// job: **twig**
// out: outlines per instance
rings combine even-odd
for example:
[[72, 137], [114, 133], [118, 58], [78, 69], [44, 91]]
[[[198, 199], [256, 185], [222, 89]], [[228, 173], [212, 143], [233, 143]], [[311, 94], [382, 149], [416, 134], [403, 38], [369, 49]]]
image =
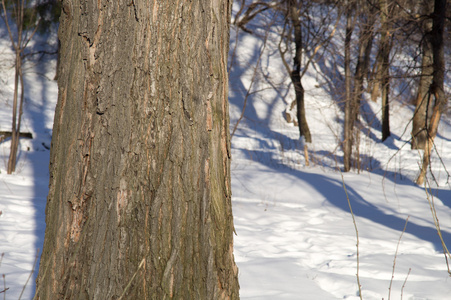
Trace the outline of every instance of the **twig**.
[[131, 285], [132, 282], [136, 276], [138, 272], [144, 264], [146, 260], [144, 259], [146, 258], [143, 258], [138, 267], [136, 271], [125, 288], [122, 294], [119, 298], [118, 300], [124, 299], [123, 298], [126, 292]]
[[359, 292], [359, 296], [361, 300], [363, 300], [359, 275], [359, 267], [360, 263], [359, 254], [359, 235], [354, 213], [353, 212], [349, 196], [346, 187], [344, 180], [343, 174], [340, 170], [340, 173], [342, 180], [343, 187], [345, 192], [349, 207], [353, 222], [355, 230], [356, 236], [356, 245], [357, 251], [356, 255], [357, 265], [357, 270], [356, 274]]
[[401, 300], [402, 300], [403, 296], [403, 291], [406, 284], [406, 283], [411, 271], [411, 269], [410, 267], [406, 277], [401, 289]]
[[262, 56], [266, 47], [269, 34], [269, 27], [274, 23], [270, 23], [272, 24], [269, 24], [267, 29], [265, 32], [265, 37], [263, 43], [263, 44], [260, 49], [260, 53], [258, 59], [257, 57], [257, 62], [254, 68], [252, 77], [251, 82], [244, 98], [243, 108], [240, 116], [235, 125], [231, 134], [231, 139], [232, 139], [238, 126], [242, 119], [243, 119], [248, 99], [251, 94], [251, 90], [255, 82]]
[[432, 215], [434, 223], [435, 226], [441, 242], [448, 272], [451, 277], [451, 271], [449, 262], [448, 258], [449, 259], [451, 260], [451, 254], [447, 247], [442, 235], [438, 217], [437, 212], [435, 207], [434, 198], [432, 194], [428, 192], [428, 186], [430, 189], [430, 185], [426, 179], [424, 183], [424, 188], [429, 205]]
[[40, 249], [37, 249], [36, 254], [36, 255], [33, 267], [26, 282], [18, 299], [20, 300], [25, 290], [27, 285], [35, 270], [36, 265], [38, 260], [39, 250]]
[[238, 44], [238, 39], [239, 27], [237, 26], [235, 26], [235, 45], [234, 45], [232, 53], [230, 55], [230, 60], [228, 68], [228, 74], [230, 74], [230, 72], [233, 66], [235, 57], [236, 57], [236, 52]]
[[6, 284], [5, 275], [4, 273], [2, 276], [3, 277], [4, 289], [2, 292], [4, 293], [4, 300], [6, 300], [6, 291], [10, 288], [6, 288]]
[[390, 279], [389, 289], [388, 300], [390, 300], [391, 294], [391, 289], [394, 277], [396, 262], [399, 246], [403, 235], [406, 230], [407, 224], [410, 217], [409, 215], [406, 219], [406, 221], [402, 232], [399, 238], [396, 249], [394, 257], [392, 272], [391, 281]]

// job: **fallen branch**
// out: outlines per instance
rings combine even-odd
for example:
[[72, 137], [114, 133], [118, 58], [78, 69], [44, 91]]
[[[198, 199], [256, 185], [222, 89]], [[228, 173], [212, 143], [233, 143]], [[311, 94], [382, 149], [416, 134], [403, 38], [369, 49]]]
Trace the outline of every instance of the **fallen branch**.
[[[12, 136], [12, 132], [10, 131], [0, 131], [0, 143], [2, 142], [7, 138]], [[33, 139], [32, 133], [26, 132], [19, 132], [19, 137], [27, 138], [32, 139]]]

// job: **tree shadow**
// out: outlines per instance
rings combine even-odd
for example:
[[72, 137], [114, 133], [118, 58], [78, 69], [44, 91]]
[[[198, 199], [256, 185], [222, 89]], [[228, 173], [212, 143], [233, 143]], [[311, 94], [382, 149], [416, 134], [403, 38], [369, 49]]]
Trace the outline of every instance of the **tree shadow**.
[[[32, 164], [34, 187], [34, 192], [33, 207], [35, 211], [35, 229], [34, 234], [36, 239], [33, 247], [39, 251], [32, 279], [27, 289], [32, 289], [31, 295], [34, 295], [36, 287], [35, 282], [39, 268], [39, 264], [44, 242], [45, 226], [45, 210], [48, 192], [50, 148], [52, 135], [54, 105], [57, 101], [49, 99], [56, 90], [50, 86], [56, 83], [50, 78], [46, 77], [47, 74], [54, 74], [56, 54], [47, 54], [56, 51], [56, 44], [50, 40], [56, 39], [55, 34], [46, 33], [35, 36], [35, 41], [30, 47], [30, 52], [39, 54], [31, 57], [29, 64], [29, 69], [27, 70], [33, 77], [32, 81], [28, 81], [25, 76], [25, 84], [26, 90], [25, 97], [27, 100], [27, 116], [30, 120], [31, 129], [33, 133], [32, 150], [26, 154]], [[48, 50], [53, 48], [52, 52]]]
[[[349, 213], [349, 207], [342, 181], [333, 179], [319, 174], [311, 173], [306, 173], [278, 162], [276, 157], [269, 158], [272, 164], [266, 164], [264, 160], [260, 162], [275, 170], [279, 173], [284, 173], [288, 175], [294, 176], [310, 185], [323, 195], [327, 202], [344, 211]], [[352, 187], [346, 186], [347, 191], [354, 215], [369, 220], [373, 222], [397, 231], [402, 231], [406, 222], [404, 218], [398, 217], [396, 215], [388, 214], [366, 200]], [[413, 221], [409, 221], [406, 232], [426, 242], [433, 244], [436, 251], [442, 252], [443, 250], [439, 237], [435, 228], [425, 226], [417, 224]], [[451, 197], [451, 191], [438, 190], [436, 195], [442, 199], [449, 199], [445, 205], [450, 207], [449, 200]], [[441, 233], [444, 240], [448, 245], [451, 244], [451, 233], [443, 229]], [[413, 188], [419, 188], [405, 179], [404, 184], [409, 185]], [[264, 151], [253, 151], [263, 156]]]
[[[284, 149], [300, 149], [300, 141], [270, 129], [269, 115], [278, 101], [285, 101], [283, 93], [277, 91], [277, 95], [266, 107], [266, 116], [259, 111], [254, 101], [259, 101], [256, 93], [248, 96], [245, 116], [240, 124], [246, 124], [250, 130], [240, 130], [239, 126], [234, 137], [251, 138], [256, 142], [256, 148], [266, 150], [250, 150], [234, 147], [236, 151], [241, 151], [244, 157], [251, 160], [256, 160], [279, 172], [293, 175], [309, 184], [324, 196], [328, 202], [344, 211], [349, 212], [349, 207], [341, 181], [332, 179], [318, 174], [305, 173], [281, 162], [280, 157], [273, 144], [266, 137], [279, 141]], [[366, 200], [352, 187], [347, 187], [350, 199], [355, 215], [400, 232], [404, 227], [406, 219], [388, 214]], [[232, 65], [230, 71], [230, 85], [232, 91], [229, 98], [230, 105], [239, 111], [243, 108], [244, 100], [247, 90], [243, 75], [250, 67], [255, 66], [259, 56], [260, 48], [254, 44], [254, 48], [246, 65], [238, 63]], [[341, 109], [343, 109], [343, 94], [338, 92], [344, 90], [344, 80], [339, 69], [340, 56], [335, 63], [320, 60], [316, 64], [320, 69], [325, 81], [322, 87]], [[432, 243], [437, 251], [442, 251], [441, 243], [435, 228], [423, 226], [410, 221], [405, 231], [425, 241]], [[362, 101], [362, 116], [369, 128], [368, 136], [375, 142], [380, 142], [380, 138], [370, 130], [380, 130], [382, 126], [374, 110], [367, 101]], [[412, 188], [420, 188], [409, 180], [398, 179], [400, 174], [385, 171], [378, 160], [362, 155], [360, 159], [371, 160], [372, 168], [376, 169], [375, 173], [383, 174], [390, 180], [399, 184], [408, 185]], [[331, 163], [325, 167], [335, 169], [337, 163], [342, 163], [342, 156], [326, 151], [313, 151], [313, 155], [330, 157]], [[434, 190], [436, 197], [442, 201], [446, 206], [450, 206], [451, 192], [443, 190]], [[395, 141], [401, 138], [393, 134], [384, 144], [390, 149], [398, 151]], [[447, 231], [441, 231], [445, 242], [451, 243], [451, 233]], [[245, 34], [239, 34], [235, 43], [245, 43]], [[235, 125], [236, 120], [232, 120], [231, 128]]]
[[[261, 116], [262, 112], [258, 113], [255, 101], [259, 101], [258, 97], [258, 93], [255, 93], [255, 86], [259, 87], [259, 83], [254, 81], [252, 89], [248, 94], [246, 106], [244, 106], [245, 97], [248, 92], [248, 85], [246, 85], [243, 78], [245, 73], [250, 69], [255, 68], [260, 58], [261, 46], [254, 43], [253, 47], [252, 56], [244, 63], [236, 62], [231, 66], [229, 76], [230, 87], [229, 91], [229, 103], [239, 111], [245, 110], [245, 117], [241, 120], [240, 124], [244, 124], [253, 125], [247, 121], [249, 121], [258, 123], [267, 127], [269, 124], [269, 118], [272, 111], [278, 100], [278, 98], [274, 98], [272, 102], [268, 104], [268, 108], [265, 116]], [[238, 37], [238, 43], [243, 43], [244, 36], [241, 33]], [[231, 115], [231, 129], [235, 125], [238, 119], [232, 119]], [[259, 81], [259, 78], [255, 78], [255, 81]], [[238, 126], [237, 130], [241, 129]]]

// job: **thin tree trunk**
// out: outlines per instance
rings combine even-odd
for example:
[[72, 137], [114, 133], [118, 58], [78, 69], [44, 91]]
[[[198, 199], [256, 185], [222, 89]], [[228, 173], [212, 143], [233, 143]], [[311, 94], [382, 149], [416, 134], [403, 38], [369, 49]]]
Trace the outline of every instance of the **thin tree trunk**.
[[344, 155], [343, 159], [344, 165], [344, 171], [346, 172], [350, 171], [351, 167], [351, 162], [353, 139], [353, 131], [354, 119], [355, 117], [353, 113], [353, 99], [351, 94], [352, 88], [352, 79], [350, 67], [351, 58], [350, 55], [351, 41], [353, 30], [352, 9], [348, 1], [346, 9], [346, 30], [344, 50], [345, 52], [344, 66], [345, 72], [345, 107], [344, 132], [343, 151]]
[[231, 203], [229, 121], [228, 114], [227, 58], [231, 1], [141, 1], [116, 2], [83, 0], [76, 2], [64, 1], [59, 32], [61, 47], [58, 77], [59, 94], [55, 117], [51, 151], [49, 195], [46, 210], [46, 233], [38, 277], [36, 296], [40, 299], [238, 299], [237, 269], [233, 257], [233, 221]]
[[382, 29], [381, 36], [381, 50], [380, 48], [382, 62], [381, 67], [381, 84], [382, 96], [381, 94], [382, 102], [382, 141], [385, 141], [390, 135], [390, 117], [389, 100], [390, 89], [389, 80], [389, 68], [390, 64], [389, 59], [391, 44], [389, 19], [389, 10], [387, 0], [380, 0], [381, 16]]
[[22, 113], [23, 115], [24, 89], [24, 78], [23, 73], [24, 51], [37, 29], [37, 25], [29, 36], [26, 38], [26, 31], [24, 23], [25, 14], [28, 4], [25, 0], [17, 0], [13, 5], [14, 8], [12, 13], [14, 16], [14, 22], [17, 29], [17, 36], [15, 37], [10, 27], [7, 8], [4, 0], [1, 1], [4, 17], [4, 19], [12, 47], [15, 53], [15, 71], [14, 82], [13, 105], [12, 117], [11, 140], [10, 153], [7, 168], [7, 173], [12, 174], [16, 168], [17, 154], [19, 145], [19, 141]]
[[[428, 18], [423, 21], [422, 27], [424, 31], [424, 37], [422, 41], [422, 60], [421, 75], [418, 87], [416, 103], [412, 125], [412, 138], [411, 149], [425, 149], [428, 135], [427, 132], [427, 128], [432, 110], [432, 106], [429, 100], [428, 91], [433, 79], [433, 56], [431, 36], [432, 28], [432, 18]], [[429, 15], [433, 13], [433, 2], [426, 0], [423, 3], [423, 15]]]
[[18, 113], [19, 91], [19, 84], [20, 78], [19, 74], [20, 62], [20, 54], [19, 49], [16, 49], [15, 54], [16, 58], [15, 59], [15, 66], [14, 89], [13, 99], [12, 122], [10, 154], [9, 156], [8, 163], [7, 174], [11, 174], [15, 171], [18, 142], [19, 137], [18, 134], [19, 130], [17, 124]]
[[354, 77], [354, 91], [352, 95], [354, 99], [353, 103], [356, 104], [353, 111], [354, 119], [357, 122], [359, 114], [362, 96], [364, 91], [364, 81], [368, 72], [370, 56], [371, 55], [372, 43], [374, 34], [373, 30], [376, 19], [375, 18], [375, 12], [370, 8], [364, 6], [360, 9], [364, 10], [368, 9], [369, 12], [363, 12], [364, 16], [362, 16], [362, 27], [360, 31], [359, 42], [358, 57]]
[[289, 17], [293, 27], [294, 32], [295, 50], [295, 54], [293, 58], [293, 69], [290, 76], [295, 89], [295, 93], [297, 108], [297, 114], [299, 131], [301, 137], [304, 137], [307, 143], [311, 143], [312, 139], [308, 124], [306, 118], [305, 109], [304, 94], [305, 92], [301, 80], [301, 67], [303, 46], [302, 37], [302, 31], [300, 17], [300, 4], [294, 0], [290, 0], [288, 9]]
[[434, 4], [433, 23], [432, 34], [431, 38], [433, 53], [433, 66], [434, 70], [433, 75], [433, 80], [429, 89], [429, 98], [433, 97], [435, 101], [430, 123], [427, 128], [428, 137], [424, 153], [422, 167], [418, 178], [417, 179], [417, 184], [422, 185], [426, 176], [427, 170], [430, 164], [431, 150], [432, 152], [434, 140], [436, 136], [441, 116], [445, 109], [447, 100], [445, 96], [444, 87], [445, 68], [444, 51], [444, 34], [446, 11], [446, 0], [435, 0]]
[[[21, 31], [22, 22], [19, 18], [16, 22], [18, 29], [18, 40], [16, 44], [12, 43], [15, 49], [15, 67], [14, 88], [13, 101], [12, 124], [12, 130], [10, 152], [8, 163], [7, 174], [11, 174], [15, 171], [17, 158], [17, 154], [19, 142], [19, 137], [21, 118], [22, 114], [23, 100], [24, 99], [23, 90], [22, 62], [22, 50], [21, 46], [22, 42], [22, 29]], [[20, 85], [20, 91], [18, 90]], [[18, 17], [20, 18], [20, 14]]]
[[351, 131], [354, 132], [355, 137], [354, 144], [356, 155], [355, 166], [359, 172], [361, 168], [359, 151], [360, 143], [360, 129], [356, 125], [359, 121], [361, 101], [364, 90], [364, 79], [368, 71], [369, 61], [369, 57], [371, 52], [373, 35], [373, 29], [375, 21], [375, 15], [373, 10], [364, 5], [359, 7], [361, 16], [361, 20], [362, 26], [360, 30], [359, 41], [359, 46], [357, 62], [354, 77], [354, 82], [351, 105], [352, 129]]

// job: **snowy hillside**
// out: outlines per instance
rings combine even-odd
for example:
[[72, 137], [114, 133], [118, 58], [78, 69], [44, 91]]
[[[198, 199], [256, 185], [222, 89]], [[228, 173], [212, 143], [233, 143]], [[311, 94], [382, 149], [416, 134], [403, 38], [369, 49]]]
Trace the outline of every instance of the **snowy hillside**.
[[[338, 144], [342, 136], [343, 113], [336, 101], [320, 66], [312, 66], [303, 78], [306, 95], [307, 116], [314, 142], [309, 145], [310, 166], [306, 166], [297, 127], [285, 121], [284, 112], [295, 97], [277, 51], [277, 33], [262, 25], [251, 34], [231, 28], [230, 104], [231, 132], [240, 118], [245, 99], [247, 103], [244, 114], [232, 138], [232, 186], [235, 229], [235, 259], [238, 265], [242, 299], [360, 299], [356, 273], [361, 283], [362, 298], [367, 300], [396, 299], [448, 299], [451, 292], [451, 278], [430, 205], [434, 204], [444, 242], [451, 248], [451, 188], [448, 172], [451, 168], [451, 121], [446, 117], [442, 120], [436, 142], [440, 157], [433, 155], [432, 173], [427, 177], [431, 188], [427, 190], [412, 183], [418, 173], [421, 153], [410, 149], [407, 122], [412, 116], [413, 107], [396, 102], [391, 107], [392, 135], [385, 143], [380, 143], [380, 103], [365, 102], [364, 106], [373, 121], [365, 123], [365, 133], [361, 137], [362, 171], [343, 174], [339, 171], [342, 164], [342, 151]], [[55, 60], [30, 66], [26, 75], [27, 91], [23, 130], [33, 134], [33, 140], [21, 139], [17, 173], [5, 175], [10, 143], [8, 139], [0, 144], [0, 253], [4, 253], [1, 262], [0, 290], [7, 286], [6, 299], [18, 299], [33, 267], [37, 250], [42, 248], [44, 236], [49, 154], [54, 109], [57, 97], [57, 87], [53, 80]], [[0, 95], [0, 130], [10, 130], [12, 71], [5, 63], [0, 72], [6, 87]], [[34, 294], [36, 268], [21, 299], [31, 299]], [[9, 52], [2, 41], [3, 57]]]
[[[310, 166], [306, 166], [297, 127], [285, 121], [284, 112], [294, 99], [294, 92], [277, 50], [280, 31], [273, 24], [273, 16], [269, 12], [255, 21], [252, 34], [231, 28], [230, 100], [231, 130], [239, 123], [232, 140], [233, 161], [232, 166], [233, 203], [236, 232], [235, 257], [240, 271], [241, 299], [360, 299], [356, 272], [359, 276], [363, 299], [448, 299], [451, 292], [451, 280], [441, 242], [436, 229], [428, 200], [433, 201], [441, 229], [441, 234], [448, 247], [451, 243], [451, 189], [448, 172], [451, 168], [451, 121], [446, 115], [442, 120], [436, 144], [440, 157], [434, 156], [428, 183], [432, 187], [428, 192], [413, 183], [419, 172], [421, 153], [410, 149], [410, 123], [414, 107], [394, 101], [391, 108], [391, 125], [392, 135], [385, 143], [380, 143], [380, 103], [365, 101], [362, 106], [366, 116], [360, 142], [360, 153], [363, 171], [341, 174], [343, 152], [338, 145], [342, 138], [343, 112], [333, 99], [337, 92], [328, 80], [327, 69], [312, 64], [303, 79], [306, 96], [307, 118], [314, 142], [308, 145], [310, 152]], [[354, 214], [359, 238], [357, 239], [346, 191]], [[336, 57], [328, 57], [325, 64], [333, 65]], [[337, 35], [336, 43], [340, 43], [341, 36]], [[244, 117], [240, 120], [244, 105]], [[234, 12], [240, 7], [237, 2]]]

